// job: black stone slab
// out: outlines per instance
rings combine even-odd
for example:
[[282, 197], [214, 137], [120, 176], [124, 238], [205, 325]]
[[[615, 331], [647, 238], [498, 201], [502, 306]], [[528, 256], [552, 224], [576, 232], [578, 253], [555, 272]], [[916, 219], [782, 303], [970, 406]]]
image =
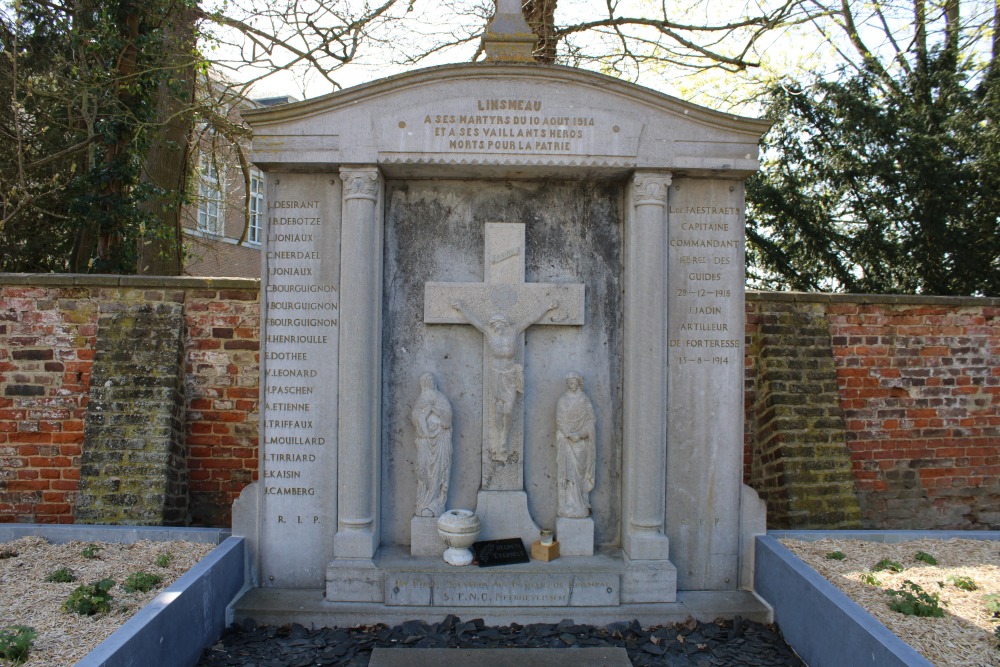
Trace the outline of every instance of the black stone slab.
[[472, 547], [475, 562], [481, 567], [487, 567], [526, 563], [531, 561], [522, 541], [519, 537], [506, 539], [475, 542]]
[[472, 665], [479, 667], [507, 667], [514, 664], [520, 667], [632, 667], [626, 649], [612, 647], [590, 648], [515, 648], [493, 649], [414, 649], [406, 650], [376, 647], [372, 652], [369, 667], [468, 667]]

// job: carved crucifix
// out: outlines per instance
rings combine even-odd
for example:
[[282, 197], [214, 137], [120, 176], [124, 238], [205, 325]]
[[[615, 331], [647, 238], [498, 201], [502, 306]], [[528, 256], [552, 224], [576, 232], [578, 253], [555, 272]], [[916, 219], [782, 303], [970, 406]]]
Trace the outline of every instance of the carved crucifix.
[[424, 322], [430, 324], [471, 324], [483, 333], [483, 490], [523, 490], [523, 407], [518, 395], [523, 393], [524, 371], [523, 366], [524, 330], [533, 325], [583, 325], [585, 318], [585, 286], [581, 284], [525, 283], [525, 225], [517, 223], [486, 223], [485, 235], [484, 281], [480, 283], [426, 283]]

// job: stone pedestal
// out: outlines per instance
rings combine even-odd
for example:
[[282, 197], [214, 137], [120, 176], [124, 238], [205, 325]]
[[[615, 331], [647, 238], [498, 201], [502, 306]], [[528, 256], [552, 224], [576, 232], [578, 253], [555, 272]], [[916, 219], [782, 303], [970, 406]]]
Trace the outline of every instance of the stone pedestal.
[[558, 517], [556, 524], [556, 536], [561, 546], [560, 553], [567, 556], [591, 556], [594, 552], [594, 523], [593, 518], [572, 518]]
[[412, 556], [439, 556], [445, 551], [446, 547], [437, 530], [437, 517], [425, 517], [415, 516], [411, 519], [410, 528], [411, 535], [410, 552]]
[[540, 538], [540, 528], [531, 517], [528, 508], [527, 494], [523, 491], [495, 491], [481, 490], [478, 494], [476, 513], [482, 521], [480, 540], [489, 540], [519, 537], [528, 545]]

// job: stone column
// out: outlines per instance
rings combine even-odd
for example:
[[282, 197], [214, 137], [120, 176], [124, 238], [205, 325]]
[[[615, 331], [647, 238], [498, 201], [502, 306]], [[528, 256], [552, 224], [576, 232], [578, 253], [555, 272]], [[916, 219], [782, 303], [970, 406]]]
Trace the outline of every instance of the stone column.
[[626, 222], [625, 332], [625, 401], [624, 438], [626, 471], [625, 488], [626, 519], [623, 523], [623, 550], [633, 560], [666, 560], [669, 556], [669, 541], [664, 533], [664, 501], [666, 450], [667, 379], [666, 370], [666, 301], [667, 201], [671, 177], [670, 172], [635, 172], [629, 188], [631, 201]]
[[379, 493], [379, 434], [380, 382], [381, 228], [378, 212], [382, 181], [378, 169], [373, 166], [341, 167], [340, 174], [344, 182], [341, 248], [340, 360], [339, 377], [340, 415], [338, 427], [338, 530], [334, 539], [334, 558], [372, 558], [378, 548], [379, 540], [376, 518]]

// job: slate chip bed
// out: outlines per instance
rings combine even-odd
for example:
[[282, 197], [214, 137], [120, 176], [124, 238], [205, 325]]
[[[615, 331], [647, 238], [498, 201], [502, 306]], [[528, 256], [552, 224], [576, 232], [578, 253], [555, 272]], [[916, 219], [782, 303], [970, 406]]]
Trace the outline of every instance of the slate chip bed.
[[440, 623], [430, 624], [420, 621], [409, 621], [391, 628], [384, 625], [310, 630], [298, 624], [287, 626], [258, 626], [252, 621], [230, 626], [216, 644], [206, 650], [197, 667], [296, 667], [329, 666], [367, 667], [373, 647], [420, 648], [524, 648], [625, 647], [633, 667], [716, 667], [747, 666], [804, 667], [803, 663], [784, 641], [776, 627], [739, 619], [704, 624], [691, 620], [682, 624], [643, 629], [637, 621], [612, 623], [604, 627], [574, 624], [570, 619], [559, 623], [488, 627], [479, 619], [464, 621], [450, 614]]

